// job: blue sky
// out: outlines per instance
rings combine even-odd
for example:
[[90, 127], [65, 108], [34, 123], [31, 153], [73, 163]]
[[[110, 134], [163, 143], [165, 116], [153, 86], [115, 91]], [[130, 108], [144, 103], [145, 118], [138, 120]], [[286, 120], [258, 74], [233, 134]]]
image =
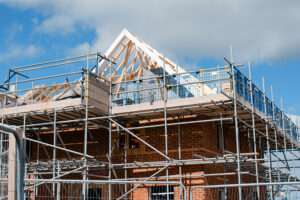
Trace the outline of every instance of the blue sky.
[[[7, 75], [8, 67], [17, 66], [82, 54], [88, 47], [93, 51], [105, 52], [108, 47], [124, 27], [157, 50], [165, 53], [169, 58], [188, 70], [193, 70], [224, 65], [223, 57], [229, 57], [229, 46], [233, 44], [233, 51], [236, 62], [246, 64], [249, 59], [252, 64], [253, 80], [261, 88], [261, 78], [265, 78], [267, 92], [270, 94], [270, 85], [273, 85], [276, 105], [280, 106], [280, 98], [283, 97], [284, 110], [288, 113], [300, 116], [300, 91], [299, 87], [300, 61], [299, 57], [300, 51], [300, 16], [299, 12], [300, 4], [296, 1], [290, 1], [284, 4], [278, 1], [254, 1], [242, 3], [236, 0], [214, 1], [155, 1], [141, 3], [136, 0], [123, 1], [117, 0], [94, 1], [90, 0], [85, 1], [73, 0], [58, 1], [26, 0], [0, 0], [0, 64], [1, 68], [0, 81], [3, 82]], [[248, 68], [243, 66], [242, 71], [247, 74]]]

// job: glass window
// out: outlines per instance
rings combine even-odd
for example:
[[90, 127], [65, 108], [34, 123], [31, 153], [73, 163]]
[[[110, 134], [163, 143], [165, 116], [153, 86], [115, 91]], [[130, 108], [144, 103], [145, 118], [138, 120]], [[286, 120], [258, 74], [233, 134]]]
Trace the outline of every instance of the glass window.
[[152, 186], [148, 189], [150, 189], [149, 196], [150, 194], [150, 200], [167, 200], [167, 195], [169, 196], [169, 200], [174, 200], [174, 186], [169, 186], [169, 191], [167, 191], [167, 186]]

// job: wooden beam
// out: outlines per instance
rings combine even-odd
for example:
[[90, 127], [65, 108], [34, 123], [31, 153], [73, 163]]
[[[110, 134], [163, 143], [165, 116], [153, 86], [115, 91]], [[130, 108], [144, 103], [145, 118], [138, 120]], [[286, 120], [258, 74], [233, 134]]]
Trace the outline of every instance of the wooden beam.
[[8, 94], [0, 94], [0, 100], [3, 101], [4, 101], [6, 97], [7, 100], [9, 100], [15, 103], [17, 102], [17, 99]]
[[56, 92], [57, 94], [61, 93], [61, 89], [64, 88], [65, 85], [58, 85], [60, 86], [55, 86], [55, 89], [52, 91], [51, 92], [48, 96], [47, 94], [47, 96], [44, 100], [43, 98], [43, 102], [50, 100], [54, 95]]
[[[132, 77], [132, 72], [136, 63], [136, 62], [138, 58], [138, 52], [137, 50], [133, 61], [129, 67], [127, 69], [126, 74], [126, 78], [127, 80], [132, 80], [133, 76]], [[127, 79], [127, 77], [129, 74], [129, 78]], [[128, 72], [131, 70], [131, 73]]]
[[41, 100], [44, 95], [50, 90], [53, 89], [53, 86], [48, 86], [50, 87], [44, 88], [43, 92], [41, 92], [38, 96], [33, 99], [36, 101]]
[[[126, 45], [122, 45], [122, 47], [118, 52], [116, 55], [117, 56], [112, 56], [113, 59], [111, 60], [114, 62], [117, 60], [124, 50], [128, 45], [130, 41], [129, 39], [125, 44]], [[101, 66], [101, 69], [100, 67], [99, 71], [102, 70], [106, 65], [106, 67], [103, 72], [102, 75], [103, 77], [104, 75], [108, 70], [109, 68], [108, 64]], [[112, 67], [112, 68], [116, 69], [113, 67]]]
[[[32, 95], [34, 95], [38, 92], [35, 90], [36, 91], [30, 90], [28, 91], [24, 94], [24, 95], [19, 98], [18, 97], [18, 102], [21, 102], [27, 99], [32, 97]], [[43, 87], [46, 85], [37, 85], [33, 88]]]
[[120, 50], [116, 55], [117, 56], [113, 57], [113, 60], [111, 61], [115, 62], [119, 57], [122, 53], [127, 46], [128, 48], [128, 46], [131, 41], [129, 39], [125, 44], [124, 46], [123, 44], [123, 46]]
[[[115, 60], [119, 58], [119, 57], [125, 49], [127, 47], [128, 47], [130, 40], [128, 40], [124, 46], [123, 44], [123, 46], [119, 52], [118, 51], [117, 55], [113, 61], [113, 62], [117, 61]], [[102, 73], [102, 74], [100, 75], [104, 77], [106, 73], [106, 71], [107, 73], [110, 67], [109, 65], [103, 65], [107, 67], [105, 69]], [[114, 70], [117, 71], [118, 71], [120, 66], [123, 64], [120, 64], [118, 68]]]
[[[116, 82], [118, 83], [122, 81], [124, 76], [128, 77], [127, 76], [127, 73], [126, 68], [129, 58], [132, 52], [131, 53], [132, 43], [130, 42], [127, 48], [127, 49], [124, 60], [123, 64], [123, 68], [122, 73], [118, 80]], [[118, 92], [121, 86], [120, 83], [117, 88], [117, 92]]]
[[[118, 71], [119, 71], [122, 66], [123, 64], [124, 66], [125, 59], [124, 59], [113, 73], [112, 76], [112, 80], [116, 79], [115, 78], [114, 76], [115, 76]], [[135, 46], [131, 49], [130, 54], [133, 54], [131, 53], [135, 50]], [[110, 79], [110, 75], [108, 75], [107, 78]]]
[[123, 68], [125, 68], [126, 67], [130, 56], [132, 52], [131, 50], [132, 46], [132, 42], [129, 42], [129, 45], [128, 45], [124, 60], [123, 64]]

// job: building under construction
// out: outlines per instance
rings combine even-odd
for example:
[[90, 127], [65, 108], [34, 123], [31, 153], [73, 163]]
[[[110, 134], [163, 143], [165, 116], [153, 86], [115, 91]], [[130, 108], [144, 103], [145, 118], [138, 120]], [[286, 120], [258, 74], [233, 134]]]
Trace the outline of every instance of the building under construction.
[[0, 118], [6, 127], [17, 126], [22, 130], [21, 135], [23, 157], [19, 162], [23, 163], [24, 176], [10, 171], [17, 170], [10, 160], [15, 152], [15, 146], [6, 130], [1, 130], [0, 195], [2, 199], [9, 198], [9, 192], [16, 192], [13, 180], [21, 181], [22, 199], [136, 199], [141, 200], [204, 199], [296, 199], [300, 181], [294, 172], [292, 161], [299, 160], [297, 153], [299, 147], [297, 127], [273, 101], [273, 90], [270, 97], [266, 96], [265, 88], [259, 89], [252, 81], [250, 64], [248, 76], [242, 73], [232, 59], [224, 66], [188, 72], [124, 29], [105, 54], [98, 53], [46, 62], [37, 64], [10, 68], [7, 79], [0, 87]]

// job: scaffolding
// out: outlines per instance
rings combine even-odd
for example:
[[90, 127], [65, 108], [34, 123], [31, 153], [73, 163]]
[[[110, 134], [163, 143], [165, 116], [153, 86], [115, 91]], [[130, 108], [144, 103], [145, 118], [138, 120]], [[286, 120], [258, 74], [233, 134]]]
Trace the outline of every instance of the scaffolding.
[[[197, 199], [275, 199], [281, 195], [293, 195], [298, 194], [300, 181], [295, 173], [296, 166], [292, 163], [300, 159], [297, 154], [299, 146], [298, 141], [299, 134], [296, 126], [282, 110], [275, 105], [272, 90], [270, 99], [266, 94], [264, 82], [262, 91], [252, 82], [251, 67], [248, 62], [249, 78], [239, 70], [241, 66], [225, 59], [227, 66], [188, 72], [173, 64], [163, 56], [157, 56], [162, 62], [149, 60], [145, 54], [135, 54], [143, 61], [144, 69], [131, 70], [127, 63], [130, 59], [125, 57], [120, 66], [116, 66], [117, 58], [112, 55], [97, 53], [20, 67], [10, 68], [8, 78], [1, 87], [1, 119], [3, 124], [16, 125], [23, 129], [24, 152], [26, 152], [25, 167], [24, 197], [32, 199], [68, 199], [68, 197], [88, 199], [98, 199], [99, 193], [103, 193], [101, 199], [142, 199], [137, 196], [139, 188], [148, 187], [151, 194], [143, 199], [191, 199], [200, 193]], [[184, 136], [187, 127], [199, 127], [205, 124], [217, 126], [219, 153], [204, 147], [187, 149]], [[225, 143], [226, 130], [232, 133], [235, 151], [229, 151]], [[153, 130], [162, 130], [158, 143], [154, 143], [157, 139], [154, 135], [141, 133]], [[243, 150], [241, 139], [247, 137], [248, 151]], [[122, 51], [130, 52], [133, 48], [128, 41]], [[198, 169], [192, 173], [186, 173], [191, 167]], [[209, 171], [205, 166], [216, 170]], [[41, 77], [41, 73], [50, 75]], [[176, 193], [177, 185], [181, 188]], [[77, 70], [65, 73], [70, 69]], [[1, 151], [1, 159], [5, 151]], [[6, 142], [1, 139], [1, 145]], [[63, 82], [58, 84], [53, 81]]]

